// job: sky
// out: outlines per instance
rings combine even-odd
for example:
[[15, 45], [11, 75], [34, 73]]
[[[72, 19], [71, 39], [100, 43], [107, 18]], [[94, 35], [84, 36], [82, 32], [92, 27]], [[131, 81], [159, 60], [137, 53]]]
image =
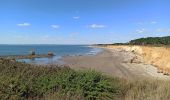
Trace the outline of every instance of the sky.
[[86, 44], [109, 43], [127, 42], [130, 40], [138, 38], [147, 37], [167, 36], [170, 35], [170, 0], [0, 0], [0, 44]]

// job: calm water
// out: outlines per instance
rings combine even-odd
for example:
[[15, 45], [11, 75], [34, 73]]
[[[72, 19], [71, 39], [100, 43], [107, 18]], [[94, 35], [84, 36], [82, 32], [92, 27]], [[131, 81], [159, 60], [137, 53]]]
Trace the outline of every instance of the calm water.
[[0, 45], [0, 55], [27, 55], [29, 54], [31, 50], [35, 50], [36, 52], [36, 54], [47, 54], [48, 52], [52, 52], [57, 56], [55, 56], [52, 58], [43, 58], [27, 59], [18, 60], [21, 61], [29, 63], [44, 64], [49, 64], [56, 63], [57, 60], [63, 56], [68, 56], [68, 55], [72, 56], [81, 55], [93, 55], [101, 51], [102, 51], [102, 49], [90, 47], [87, 45]]

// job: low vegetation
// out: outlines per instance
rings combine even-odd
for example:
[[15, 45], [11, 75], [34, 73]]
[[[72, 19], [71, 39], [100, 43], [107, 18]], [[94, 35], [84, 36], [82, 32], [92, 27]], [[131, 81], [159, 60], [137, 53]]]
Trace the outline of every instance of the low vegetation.
[[53, 100], [60, 99], [69, 100], [80, 100], [87, 99], [94, 100], [98, 99], [107, 100], [151, 100], [170, 100], [170, 82], [164, 81], [156, 81], [158, 80], [153, 81], [149, 80], [149, 81], [145, 80], [137, 81], [128, 81], [123, 79], [115, 78], [111, 78], [103, 75], [97, 72], [89, 70], [90, 71], [75, 71], [69, 68], [70, 67], [49, 65], [47, 66], [33, 65], [17, 62], [13, 60], [0, 59], [0, 99], [4, 100], [15, 99], [42, 99]]
[[96, 46], [102, 46], [117, 45], [136, 45], [151, 46], [165, 46], [170, 47], [170, 36], [167, 36], [163, 37], [153, 37], [141, 38], [132, 40], [126, 43], [120, 43], [106, 44], [96, 44]]
[[134, 45], [153, 45], [157, 46], [166, 45], [170, 45], [170, 36], [165, 36], [167, 37], [153, 37], [143, 38], [132, 40], [129, 42], [129, 44]]
[[52, 65], [44, 66], [32, 65], [18, 62], [9, 60], [1, 59], [0, 62], [0, 99], [28, 99], [45, 98], [50, 99], [50, 100], [55, 98], [62, 99], [66, 99], [70, 98], [77, 99], [98, 99], [96, 98], [105, 99], [110, 99], [114, 98], [118, 95], [121, 94], [121, 88], [119, 84], [120, 81], [117, 79], [113, 79], [102, 76], [101, 74], [94, 71], [75, 71], [70, 69], [70, 68], [63, 66], [56, 66]]

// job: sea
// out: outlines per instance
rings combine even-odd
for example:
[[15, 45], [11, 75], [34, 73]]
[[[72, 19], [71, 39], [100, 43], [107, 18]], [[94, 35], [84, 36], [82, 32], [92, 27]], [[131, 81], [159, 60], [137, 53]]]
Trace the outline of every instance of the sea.
[[54, 57], [50, 58], [42, 58], [26, 59], [18, 59], [18, 61], [23, 62], [34, 64], [53, 64], [57, 62], [58, 63], [64, 63], [58, 59], [60, 59], [64, 56], [74, 56], [91, 55], [95, 55], [103, 50], [100, 48], [96, 48], [89, 45], [0, 45], [0, 56], [4, 56], [17, 55], [26, 55], [30, 54], [30, 51], [34, 50], [36, 54], [48, 54], [48, 52], [52, 52], [56, 55]]

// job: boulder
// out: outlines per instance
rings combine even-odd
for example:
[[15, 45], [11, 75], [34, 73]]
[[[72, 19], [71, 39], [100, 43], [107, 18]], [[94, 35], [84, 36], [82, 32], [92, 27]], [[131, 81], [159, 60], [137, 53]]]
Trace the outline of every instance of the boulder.
[[48, 52], [49, 57], [50, 56], [54, 56], [54, 53], [52, 52]]
[[35, 50], [31, 50], [30, 53], [30, 55], [36, 55]]

